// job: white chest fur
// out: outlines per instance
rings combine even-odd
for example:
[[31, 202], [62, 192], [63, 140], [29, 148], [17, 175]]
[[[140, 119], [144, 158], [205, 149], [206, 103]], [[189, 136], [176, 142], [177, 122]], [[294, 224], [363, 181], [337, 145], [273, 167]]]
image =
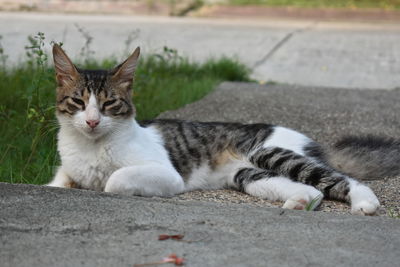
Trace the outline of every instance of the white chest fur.
[[110, 144], [103, 144], [89, 143], [79, 147], [75, 144], [65, 145], [60, 145], [59, 150], [62, 162], [62, 167], [71, 179], [83, 187], [95, 190], [102, 190], [107, 182], [108, 178], [116, 169], [120, 168], [116, 159], [117, 154]]
[[96, 140], [91, 140], [72, 129], [65, 129], [61, 128], [59, 133], [58, 148], [62, 163], [62, 168], [67, 175], [75, 182], [79, 185], [85, 188], [100, 191], [104, 189], [108, 179], [113, 172], [123, 167], [141, 165], [151, 162], [155, 162], [166, 165], [170, 165], [168, 155], [163, 145], [162, 137], [156, 129], [152, 128], [142, 128], [134, 122], [128, 127], [123, 131], [119, 131], [117, 135], [110, 136]]

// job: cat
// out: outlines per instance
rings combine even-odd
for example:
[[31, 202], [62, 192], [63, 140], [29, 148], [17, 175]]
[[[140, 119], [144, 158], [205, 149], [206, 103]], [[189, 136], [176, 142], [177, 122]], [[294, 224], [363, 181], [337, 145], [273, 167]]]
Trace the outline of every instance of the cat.
[[370, 188], [347, 175], [331, 167], [321, 146], [306, 136], [294, 130], [283, 127], [266, 124], [249, 124], [214, 122], [196, 122], [157, 119], [152, 121], [139, 122], [135, 120], [135, 108], [132, 101], [132, 84], [140, 52], [139, 46], [122, 64], [110, 70], [85, 70], [77, 68], [59, 45], [55, 44], [52, 49], [57, 83], [56, 114], [60, 127], [58, 134], [58, 150], [62, 163], [53, 179], [47, 186], [88, 189], [129, 195], [166, 197], [193, 190], [232, 188], [265, 199], [284, 202], [282, 208], [293, 209], [317, 208], [323, 197], [349, 202], [352, 214], [373, 215], [381, 205]]

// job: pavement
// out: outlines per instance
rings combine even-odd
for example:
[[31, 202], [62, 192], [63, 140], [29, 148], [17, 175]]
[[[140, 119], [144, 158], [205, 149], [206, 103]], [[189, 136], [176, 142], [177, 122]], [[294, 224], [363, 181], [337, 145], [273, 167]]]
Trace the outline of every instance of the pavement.
[[[188, 266], [396, 266], [400, 260], [400, 219], [384, 217], [368, 217], [319, 212], [293, 211], [248, 203], [233, 204], [228, 193], [226, 203], [218, 203], [203, 197], [200, 201], [190, 200], [190, 192], [182, 200], [177, 197], [169, 199], [157, 198], [130, 197], [82, 190], [50, 188], [38, 186], [0, 183], [0, 261], [4, 267], [19, 266], [133, 266], [133, 264], [155, 262], [173, 253], [185, 258]], [[398, 136], [400, 127], [397, 114], [400, 107], [400, 90], [354, 90], [278, 85], [262, 85], [243, 83], [223, 83], [218, 89], [201, 100], [175, 111], [166, 112], [160, 117], [193, 119], [206, 121], [217, 120], [231, 120], [245, 122], [264, 122], [275, 123], [299, 129], [327, 146], [343, 133], [369, 133]], [[397, 210], [400, 206], [399, 192], [400, 178], [388, 187], [382, 186], [386, 191], [377, 191], [382, 203]], [[184, 234], [184, 241], [158, 241], [159, 234]]]
[[[324, 21], [317, 18], [298, 20], [284, 20], [275, 18], [256, 20], [245, 20], [232, 18], [224, 19], [153, 17], [118, 15], [86, 15], [0, 12], [0, 34], [4, 37], [1, 41], [10, 64], [16, 64], [24, 59], [27, 36], [35, 34], [39, 31], [44, 32], [48, 42], [52, 41], [63, 42], [65, 48], [72, 58], [83, 60], [79, 54], [86, 41], [75, 25], [82, 27], [93, 37], [90, 49], [98, 59], [113, 56], [122, 59], [124, 52], [130, 51], [140, 45], [144, 54], [152, 52], [160, 52], [164, 46], [176, 49], [181, 54], [199, 62], [212, 57], [228, 56], [236, 58], [253, 70], [252, 77], [257, 80], [308, 86], [327, 86], [339, 88], [384, 89], [394, 88], [400, 86], [400, 26], [399, 22], [387, 23], [373, 21], [361, 22]], [[141, 31], [127, 48], [125, 42], [130, 34], [137, 30]], [[48, 43], [45, 50], [51, 51]]]
[[[400, 225], [398, 220], [373, 217], [345, 216], [313, 212], [285, 211], [278, 209], [259, 208], [249, 205], [207, 203], [195, 201], [179, 203], [166, 199], [130, 197], [79, 190], [70, 190], [27, 185], [13, 185], [0, 183], [0, 245], [0, 259], [3, 267], [29, 266], [131, 266], [135, 264], [159, 261], [173, 252], [186, 260], [185, 266], [382, 266], [396, 266], [400, 260], [398, 249], [400, 245]], [[170, 240], [158, 241], [159, 234], [183, 234], [186, 242]]]

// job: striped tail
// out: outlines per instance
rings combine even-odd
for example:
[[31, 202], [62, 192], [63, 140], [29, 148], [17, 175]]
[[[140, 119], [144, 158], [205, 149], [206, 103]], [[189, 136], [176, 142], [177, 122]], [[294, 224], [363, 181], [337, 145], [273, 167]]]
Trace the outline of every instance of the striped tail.
[[328, 151], [327, 156], [330, 165], [339, 170], [351, 176], [361, 180], [371, 180], [380, 179], [388, 177], [392, 177], [400, 175], [400, 141], [390, 138], [385, 138], [373, 136], [368, 136], [360, 137], [350, 136], [342, 139], [337, 142], [332, 149]]

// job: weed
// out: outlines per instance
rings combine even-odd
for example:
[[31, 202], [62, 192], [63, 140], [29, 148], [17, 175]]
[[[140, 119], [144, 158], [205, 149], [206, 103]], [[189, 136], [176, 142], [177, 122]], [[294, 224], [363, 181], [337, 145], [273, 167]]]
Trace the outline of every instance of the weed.
[[131, 49], [131, 44], [138, 38], [140, 34], [140, 30], [139, 29], [135, 29], [128, 34], [127, 38], [124, 42], [125, 46], [123, 55], [124, 57], [128, 56], [132, 52]]
[[319, 195], [313, 199], [306, 205], [305, 210], [308, 211], [314, 211], [312, 210], [316, 209], [323, 197], [322, 195]]
[[389, 217], [397, 219], [400, 219], [400, 213], [398, 211], [396, 212], [395, 208], [391, 207], [389, 208], [387, 208], [387, 213]]
[[28, 59], [27, 63], [32, 66], [35, 64], [38, 66], [43, 69], [44, 65], [47, 61], [48, 55], [44, 52], [43, 48], [45, 44], [45, 38], [44, 33], [40, 32], [39, 32], [34, 36], [28, 36], [29, 45], [25, 46], [26, 54], [28, 58]]
[[0, 58], [1, 66], [4, 70], [6, 66], [6, 62], [8, 57], [4, 52], [4, 49], [1, 43], [1, 41], [3, 37], [4, 36], [0, 35]]
[[93, 38], [87, 30], [83, 27], [78, 24], [75, 24], [75, 26], [84, 39], [85, 41], [80, 51], [80, 58], [83, 59], [85, 64], [90, 64], [90, 62], [94, 61], [93, 56], [95, 52], [92, 50], [91, 49], [91, 45], [93, 41]]

